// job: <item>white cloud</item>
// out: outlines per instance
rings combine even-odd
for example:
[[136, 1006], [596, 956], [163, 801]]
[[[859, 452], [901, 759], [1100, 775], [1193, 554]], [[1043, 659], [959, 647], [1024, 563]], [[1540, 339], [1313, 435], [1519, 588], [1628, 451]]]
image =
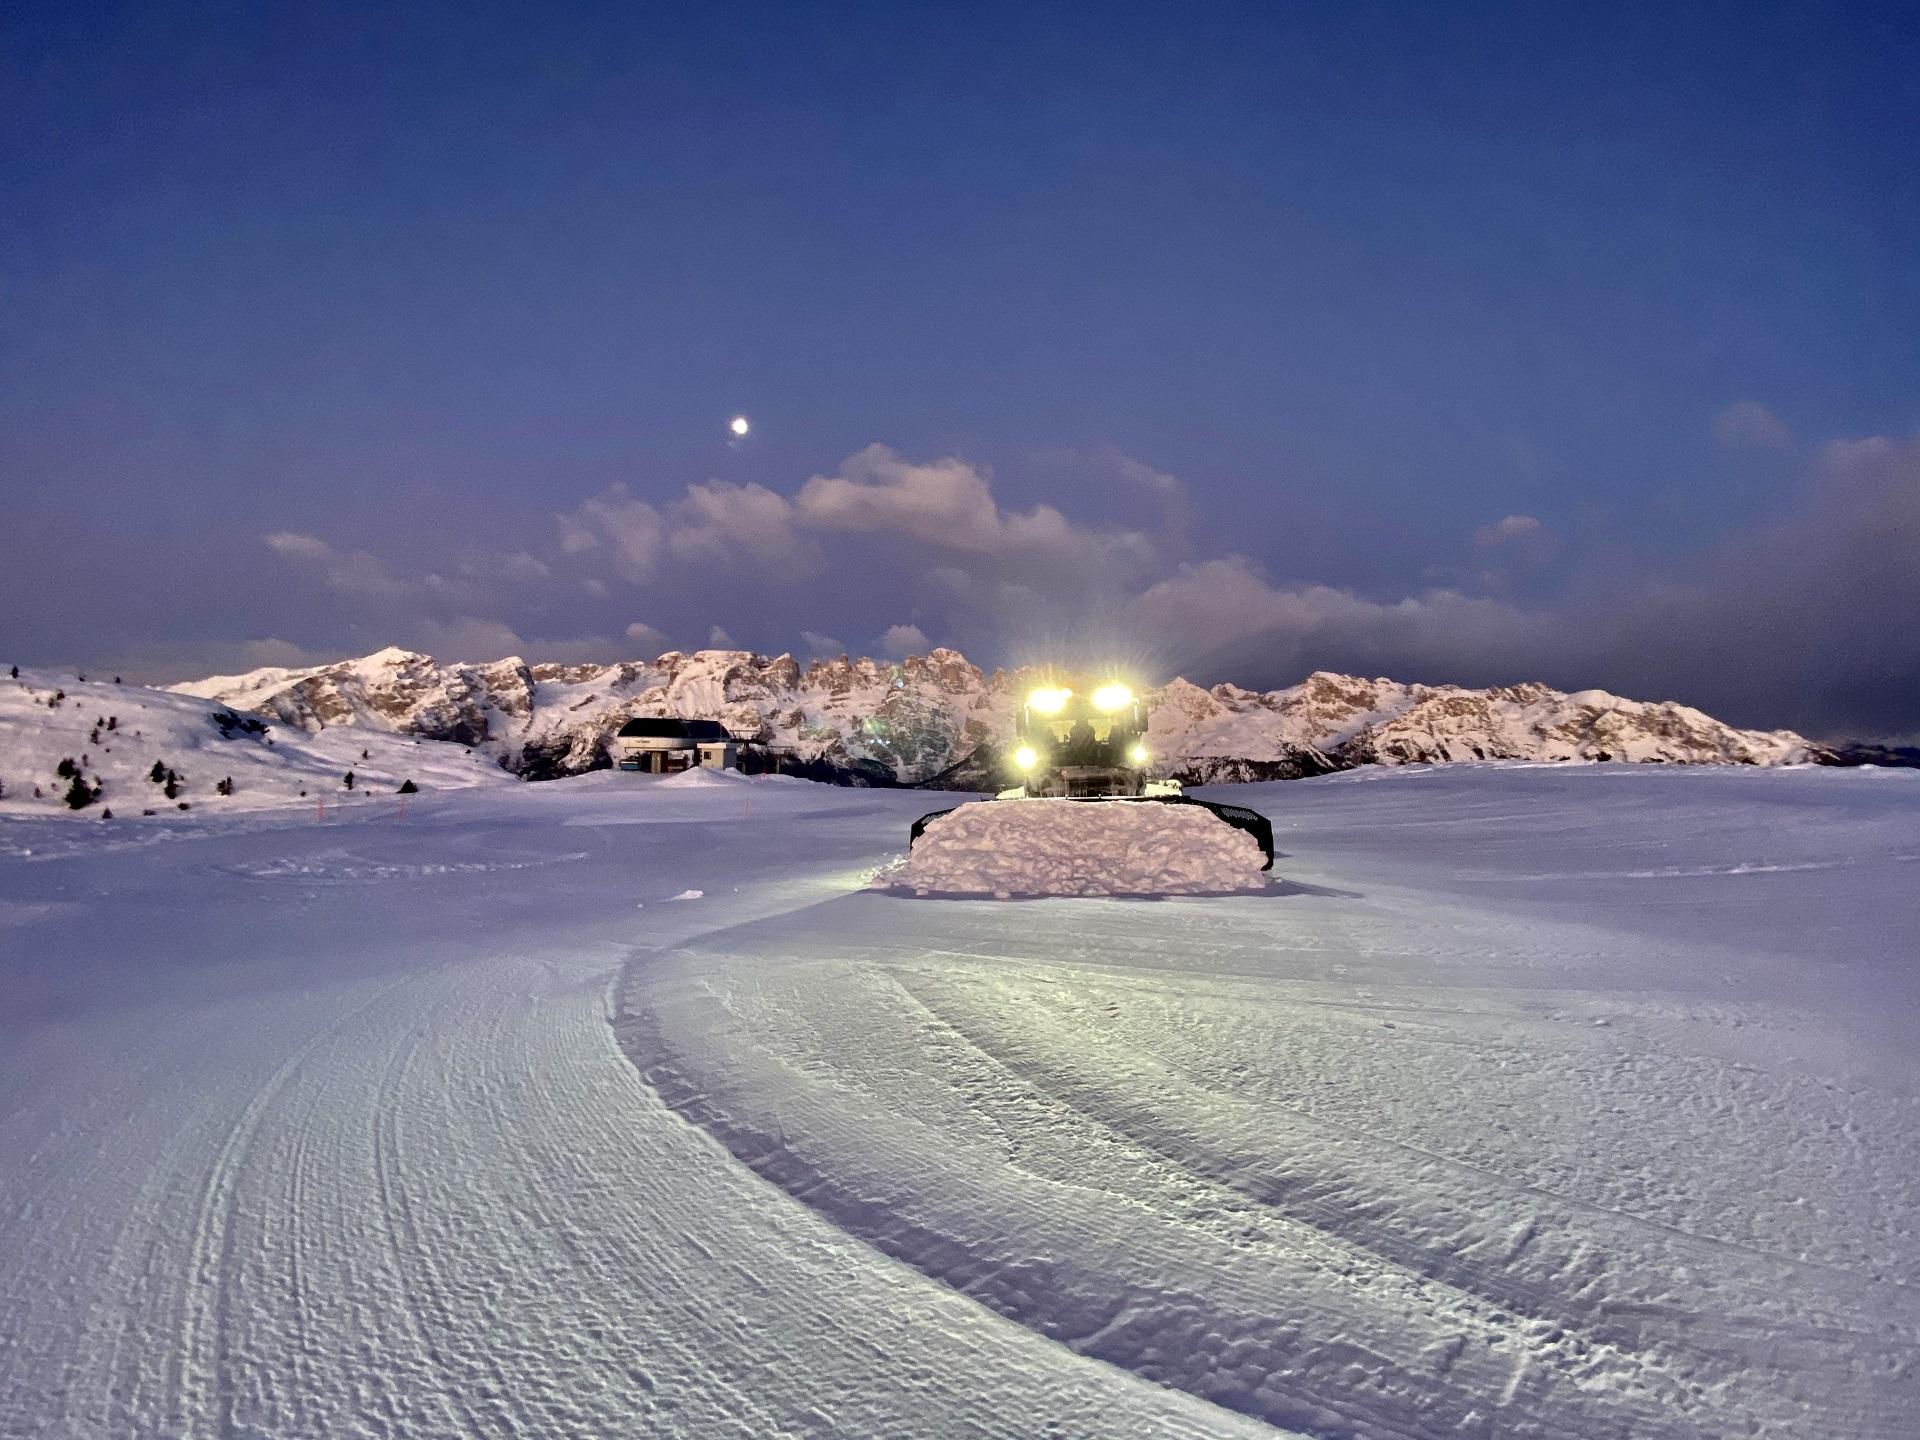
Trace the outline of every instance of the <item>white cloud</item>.
[[579, 554], [598, 548], [600, 541], [595, 529], [577, 514], [564, 513], [554, 516], [559, 532], [559, 545], [562, 552], [571, 555]]
[[1024, 513], [1002, 510], [992, 494], [989, 471], [952, 456], [925, 462], [909, 462], [884, 445], [874, 444], [848, 458], [835, 476], [811, 476], [793, 501], [796, 516], [803, 525], [829, 532], [894, 534], [936, 550], [996, 556], [1130, 551], [1143, 557], [1152, 551], [1145, 538], [1135, 533], [1092, 531], [1075, 527], [1057, 508], [1043, 503]]
[[331, 548], [325, 541], [313, 536], [294, 532], [281, 531], [267, 534], [263, 539], [265, 544], [277, 554], [291, 559], [320, 561], [325, 559], [332, 553]]
[[882, 633], [876, 642], [877, 651], [886, 658], [901, 659], [914, 654], [925, 654], [929, 647], [928, 639], [918, 626], [910, 624], [894, 624]]
[[1497, 679], [1526, 678], [1506, 667], [1529, 664], [1539, 652], [1540, 617], [1507, 603], [1440, 588], [1398, 600], [1376, 601], [1325, 584], [1273, 585], [1244, 557], [1228, 557], [1181, 567], [1134, 598], [1125, 611], [1134, 634], [1180, 662], [1207, 671], [1228, 670], [1248, 677], [1246, 683], [1318, 668], [1355, 668], [1407, 675], [1410, 665], [1427, 676], [1456, 672]]
[[636, 621], [626, 626], [624, 632], [626, 640], [638, 647], [643, 655], [649, 659], [666, 652], [672, 648], [665, 634], [655, 627], [645, 623]]
[[446, 620], [427, 620], [414, 627], [411, 647], [422, 649], [441, 661], [484, 662], [517, 656], [523, 659], [527, 647], [519, 634], [509, 626], [497, 620], [468, 616], [461, 616]]
[[837, 638], [810, 630], [802, 630], [801, 636], [810, 657], [832, 659], [849, 653], [845, 644]]
[[1839, 439], [1829, 442], [1823, 449], [1821, 459], [1831, 469], [1844, 469], [1885, 460], [1896, 452], [1894, 442], [1883, 436], [1871, 436], [1853, 439]]
[[664, 524], [656, 507], [631, 495], [624, 483], [612, 485], [600, 494], [583, 501], [576, 510], [555, 516], [560, 532], [559, 544], [562, 553], [577, 556], [605, 548], [611, 553], [616, 569], [622, 578], [639, 583], [654, 578], [663, 544]]
[[587, 634], [561, 638], [527, 637], [500, 619], [463, 615], [443, 620], [429, 619], [401, 628], [392, 639], [408, 648], [420, 650], [443, 662], [485, 663], [515, 657], [530, 663], [611, 664], [620, 656], [621, 642], [611, 635]]
[[716, 623], [710, 627], [707, 637], [707, 647], [715, 649], [736, 649], [740, 648], [727, 631]]
[[[278, 556], [317, 575], [328, 586], [343, 593], [364, 597], [399, 596], [412, 588], [409, 582], [392, 574], [381, 559], [366, 551], [341, 551], [316, 536], [279, 530], [263, 536], [264, 543]], [[438, 575], [429, 575], [419, 584], [445, 584]]]
[[1754, 448], [1781, 450], [1789, 448], [1793, 442], [1792, 430], [1765, 406], [1756, 401], [1747, 400], [1730, 404], [1717, 414], [1713, 422], [1713, 434], [1717, 443], [1729, 449]]
[[1546, 529], [1540, 520], [1530, 515], [1510, 514], [1495, 524], [1478, 528], [1474, 536], [1474, 543], [1481, 548], [1490, 548], [1538, 536]]
[[668, 543], [676, 557], [695, 562], [746, 561], [758, 567], [796, 575], [813, 569], [817, 561], [795, 531], [793, 505], [784, 497], [756, 483], [740, 486], [716, 480], [689, 486], [684, 499], [671, 508]]
[[520, 583], [534, 583], [548, 579], [552, 573], [551, 567], [525, 550], [509, 553], [497, 563], [497, 572]]

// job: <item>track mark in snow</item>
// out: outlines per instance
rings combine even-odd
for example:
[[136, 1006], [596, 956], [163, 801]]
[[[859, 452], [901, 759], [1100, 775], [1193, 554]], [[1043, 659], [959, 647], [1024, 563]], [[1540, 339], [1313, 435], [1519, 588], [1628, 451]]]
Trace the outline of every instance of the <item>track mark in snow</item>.
[[[625, 1047], [666, 1102], [720, 1141], [736, 1158], [861, 1241], [1068, 1348], [1268, 1422], [1327, 1434], [1633, 1437], [1690, 1436], [1721, 1426], [1787, 1434], [1809, 1407], [1849, 1416], [1856, 1436], [1904, 1436], [1878, 1381], [1920, 1333], [1915, 1300], [1857, 1273], [1692, 1234], [1658, 1219], [1542, 1190], [1486, 1167], [1246, 1094], [1230, 1068], [1203, 1084], [1155, 1054], [1163, 1030], [1105, 1032], [1099, 994], [1136, 1005], [1165, 988], [1148, 973], [1056, 958], [1034, 966], [989, 951], [770, 961], [750, 926], [627, 974], [619, 1022]], [[1471, 1005], [1413, 1014], [1477, 1022]], [[1711, 1310], [1672, 1302], [1705, 1290]]]
[[395, 982], [316, 1032], [266, 1079], [230, 1127], [202, 1181], [179, 1298], [178, 1330], [182, 1340], [171, 1359], [167, 1389], [172, 1401], [170, 1431], [178, 1435], [199, 1434], [211, 1417], [221, 1436], [235, 1435], [234, 1402], [238, 1370], [232, 1352], [231, 1289], [238, 1271], [232, 1239], [239, 1205], [239, 1179], [264, 1113], [310, 1057], [340, 1031], [374, 1009], [406, 982]]
[[227, 873], [248, 880], [292, 880], [310, 884], [341, 885], [393, 882], [411, 882], [438, 878], [529, 870], [588, 859], [589, 852], [579, 852], [515, 860], [423, 862], [413, 863], [375, 860], [343, 854], [302, 859], [286, 858], [225, 868]]
[[[890, 1154], [883, 1140], [903, 1141], [877, 1112], [864, 1111], [852, 1137], [834, 1111], [801, 1102], [789, 1061], [752, 1062], [735, 1050], [723, 1075], [674, 1047], [666, 1032], [692, 1020], [630, 1011], [623, 1018], [629, 1049], [663, 1098], [726, 1145], [737, 1158], [859, 1239], [1075, 1351], [1280, 1426], [1331, 1434], [1558, 1434], [1522, 1425], [1490, 1430], [1480, 1397], [1506, 1382], [1502, 1353], [1528, 1343], [1526, 1325], [1466, 1296], [1440, 1303], [1430, 1281], [1370, 1263], [1329, 1236], [1297, 1231], [1235, 1245], [1208, 1234], [1208, 1223], [1243, 1205], [1208, 1180], [1131, 1150], [1126, 1135], [1107, 1136], [1136, 1193], [1101, 1198], [1097, 1180], [1021, 1180], [974, 1151], [935, 1166], [929, 1152]], [[1629, 1375], [1609, 1387], [1647, 1394], [1596, 1409], [1565, 1385], [1547, 1411], [1588, 1437], [1627, 1436], [1674, 1396]], [[963, 1089], [972, 1106], [1035, 1112], [1022, 1128], [1074, 1132], [1097, 1147], [1100, 1134], [1014, 1077], [986, 1076]], [[1471, 1360], [1445, 1387], [1430, 1384], [1431, 1365], [1413, 1356], [1462, 1327], [1476, 1336]], [[712, 995], [738, 1026], [751, 1016], [756, 1032], [771, 1016], [737, 996]], [[708, 1045], [727, 1024], [711, 1014], [687, 1034]], [[833, 1019], [876, 1013], [865, 994]], [[839, 1041], [871, 1055], [858, 1034], [841, 1031]], [[806, 979], [809, 994], [829, 989], [817, 972]], [[1420, 1385], [1392, 1382], [1417, 1367]], [[929, 1044], [922, 1026], [912, 1043]]]

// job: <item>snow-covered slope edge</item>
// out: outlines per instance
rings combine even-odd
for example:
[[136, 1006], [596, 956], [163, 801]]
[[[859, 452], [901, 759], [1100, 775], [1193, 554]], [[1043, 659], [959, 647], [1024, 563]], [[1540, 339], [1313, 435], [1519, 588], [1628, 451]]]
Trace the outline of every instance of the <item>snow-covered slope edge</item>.
[[[994, 782], [1017, 700], [1032, 678], [1022, 672], [983, 672], [950, 648], [895, 663], [845, 658], [807, 663], [733, 650], [670, 652], [653, 661], [604, 665], [530, 665], [515, 657], [480, 665], [438, 663], [426, 655], [394, 649], [309, 670], [266, 670], [178, 685], [178, 691], [220, 701], [314, 733], [343, 725], [477, 745], [511, 771], [537, 778], [604, 766], [611, 735], [630, 716], [672, 714], [712, 718], [828, 775], [973, 788]], [[1151, 692], [1151, 744], [1166, 770], [1190, 782], [1288, 778], [1359, 766], [1478, 759], [1567, 760], [1770, 765], [1829, 762], [1833, 756], [1793, 732], [1738, 730], [1683, 704], [1631, 700], [1596, 690], [1567, 693], [1532, 683], [1483, 690], [1407, 684], [1319, 672], [1291, 687], [1263, 692], [1176, 680]]]
[[89, 817], [251, 810], [289, 805], [390, 803], [401, 785], [411, 780], [418, 791], [514, 782], [486, 755], [424, 736], [342, 728], [308, 732], [217, 702], [161, 690], [24, 669], [15, 678], [0, 673], [0, 814], [76, 814]]

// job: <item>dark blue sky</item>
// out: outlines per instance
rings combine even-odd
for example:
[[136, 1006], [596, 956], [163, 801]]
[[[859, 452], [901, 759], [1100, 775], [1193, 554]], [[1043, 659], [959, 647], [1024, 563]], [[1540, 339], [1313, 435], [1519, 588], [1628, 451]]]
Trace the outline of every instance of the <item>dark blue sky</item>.
[[[1855, 625], [1842, 678], [1812, 621], [1782, 675], [1747, 674], [1755, 604], [1808, 575], [1801, 526], [1844, 513], [1830, 563], [1847, 573], [1854, 529], [1897, 538], [1876, 584], [1908, 576], [1920, 377], [1920, 12], [1911, 6], [777, 6], [10, 6], [0, 25], [0, 492], [9, 526], [4, 633], [21, 661], [113, 663], [158, 674], [407, 643], [452, 652], [500, 643], [565, 656], [704, 643], [710, 624], [764, 650], [840, 640], [860, 652], [897, 624], [996, 662], [1055, 634], [1141, 629], [1154, 665], [1279, 684], [1297, 667], [1395, 665], [1415, 678], [1649, 686], [1753, 719], [1887, 731], [1920, 728], [1920, 674]], [[1006, 525], [964, 542], [921, 467], [953, 455], [974, 466]], [[855, 467], [858, 510], [802, 503], [803, 483], [879, 443], [907, 476]], [[1037, 504], [1059, 507], [1066, 530], [1020, 527]], [[754, 418], [746, 444], [725, 444], [732, 413]]]

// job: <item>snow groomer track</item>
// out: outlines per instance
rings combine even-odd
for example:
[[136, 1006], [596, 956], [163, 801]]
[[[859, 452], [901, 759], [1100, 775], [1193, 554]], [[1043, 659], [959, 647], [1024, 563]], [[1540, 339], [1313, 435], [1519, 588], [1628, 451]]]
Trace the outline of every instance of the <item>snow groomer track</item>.
[[0, 1436], [1139, 1436], [1910, 1437], [1920, 1426], [1920, 1112], [1914, 1057], [1920, 777], [1868, 773], [1475, 768], [1350, 775], [1220, 793], [1274, 817], [1281, 856], [1266, 890], [1228, 897], [995, 903], [868, 891], [868, 871], [898, 852], [916, 797], [778, 783], [690, 785], [604, 777], [443, 799], [398, 824], [255, 821], [146, 840], [133, 828], [9, 824], [0, 843]]

